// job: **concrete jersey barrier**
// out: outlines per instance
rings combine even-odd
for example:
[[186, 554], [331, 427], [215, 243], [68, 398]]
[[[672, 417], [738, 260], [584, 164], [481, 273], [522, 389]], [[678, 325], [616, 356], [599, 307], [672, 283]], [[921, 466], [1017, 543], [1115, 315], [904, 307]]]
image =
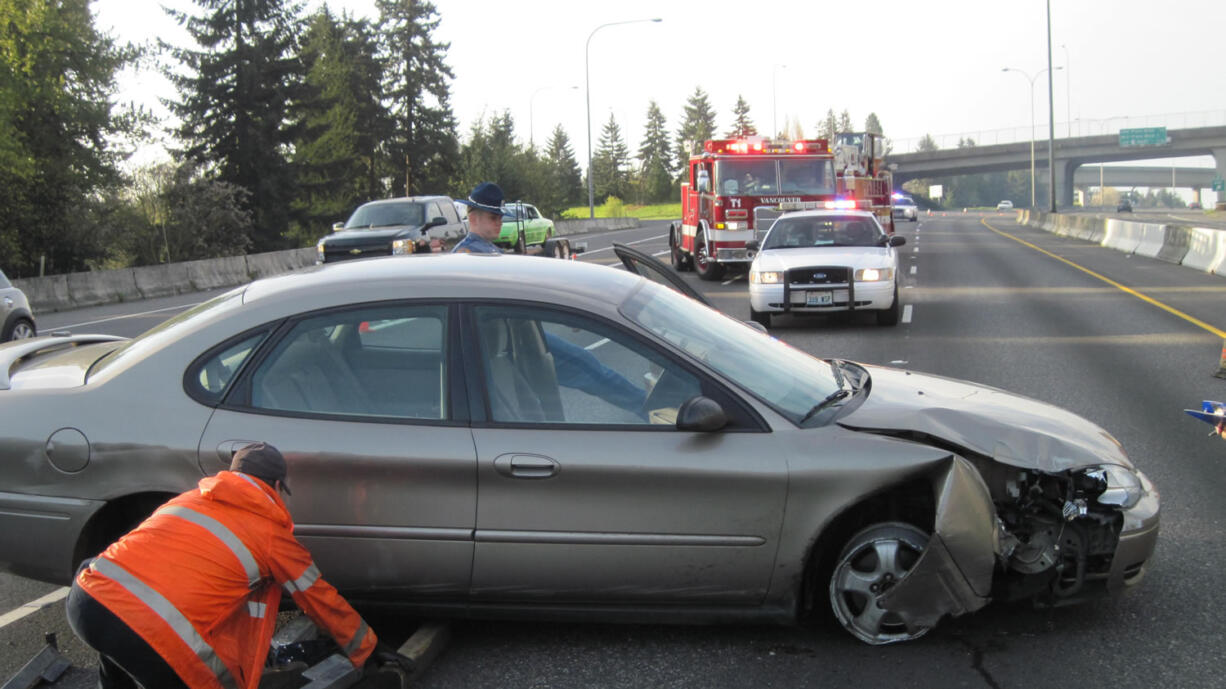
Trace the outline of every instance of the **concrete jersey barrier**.
[[1167, 226], [1165, 230], [1163, 244], [1155, 257], [1161, 260], [1177, 264], [1181, 264], [1189, 249], [1192, 233], [1190, 228], [1183, 226]]
[[[59, 311], [74, 308], [237, 286], [254, 280], [289, 272], [315, 264], [316, 248], [309, 247], [290, 250], [103, 271], [94, 271], [12, 280], [13, 284], [25, 293], [35, 313]], [[638, 218], [601, 218], [594, 219], [559, 221], [555, 223], [555, 232], [560, 236], [596, 231], [631, 229], [639, 226]]]
[[1203, 228], [1190, 228], [1188, 250], [1182, 260], [1182, 265], [1202, 271], [1226, 275], [1226, 231]]
[[1156, 258], [1165, 241], [1165, 226], [1145, 222], [1142, 226], [1142, 237], [1138, 245], [1134, 250], [1134, 254], [1152, 258]]

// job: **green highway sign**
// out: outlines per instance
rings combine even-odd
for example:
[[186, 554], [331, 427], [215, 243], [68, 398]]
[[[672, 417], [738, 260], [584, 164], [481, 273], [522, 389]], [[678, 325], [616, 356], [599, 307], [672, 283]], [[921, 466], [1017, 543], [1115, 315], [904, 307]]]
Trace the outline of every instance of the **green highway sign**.
[[1212, 185], [1211, 187], [1213, 191], [1226, 191], [1226, 179], [1224, 179], [1220, 176], [1218, 176], [1212, 181]]
[[1119, 130], [1119, 146], [1124, 147], [1153, 146], [1168, 144], [1167, 131], [1165, 127], [1156, 127], [1154, 128], [1145, 128], [1123, 129]]

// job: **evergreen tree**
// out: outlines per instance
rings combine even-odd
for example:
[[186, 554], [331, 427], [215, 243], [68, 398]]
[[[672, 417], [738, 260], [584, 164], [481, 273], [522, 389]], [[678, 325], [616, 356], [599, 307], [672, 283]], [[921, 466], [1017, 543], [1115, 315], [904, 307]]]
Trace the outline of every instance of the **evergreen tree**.
[[925, 134], [917, 144], [916, 147], [916, 152], [930, 152], [939, 150], [939, 148], [935, 141], [930, 134]]
[[874, 133], [883, 135], [884, 131], [880, 122], [875, 113], [870, 113], [867, 117], [865, 123], [865, 132]]
[[445, 60], [449, 44], [435, 42], [431, 35], [439, 23], [434, 5], [426, 0], [376, 0], [383, 39], [382, 54], [387, 63], [383, 94], [390, 107], [395, 126], [394, 132], [387, 143], [393, 164], [398, 172], [395, 184], [408, 195], [420, 193], [438, 193], [449, 188], [456, 172], [455, 164], [459, 147], [456, 132], [456, 124], [449, 102], [450, 95], [447, 80], [454, 77]]
[[378, 97], [383, 76], [382, 64], [377, 57], [376, 37], [369, 22], [346, 16], [336, 19], [325, 6], [309, 19], [302, 52], [307, 78], [303, 99], [294, 110], [301, 126], [292, 153], [298, 181], [294, 206], [296, 226], [294, 233], [300, 244], [312, 243], [336, 221], [343, 221], [350, 211], [363, 202], [386, 196], [383, 181], [388, 175], [388, 163], [382, 143], [390, 137], [391, 122]]
[[593, 177], [594, 197], [602, 204], [609, 196], [614, 196], [624, 201], [628, 198], [630, 190], [629, 151], [620, 133], [620, 129], [614, 117], [611, 113], [609, 120], [602, 129], [601, 137], [593, 157]]
[[716, 129], [715, 114], [709, 102], [709, 97], [701, 87], [696, 87], [694, 92], [689, 98], [684, 108], [683, 120], [675, 136], [677, 165], [675, 169], [687, 170], [690, 155], [701, 147], [704, 141], [713, 138]]
[[838, 123], [835, 115], [833, 109], [829, 109], [825, 118], [817, 124], [818, 138], [824, 139], [831, 143], [833, 148], [834, 135], [838, 132]]
[[847, 110], [843, 110], [838, 119], [837, 126], [837, 132], [850, 132], [854, 131], [854, 126], [851, 118]]
[[112, 105], [116, 74], [139, 55], [131, 46], [121, 46], [97, 31], [87, 0], [0, 0], [0, 147], [0, 264], [9, 277], [37, 276], [42, 255], [49, 274], [84, 269], [89, 261], [106, 253], [104, 244], [91, 215], [102, 207], [95, 202], [119, 186], [117, 138], [135, 135], [147, 117], [130, 109], [125, 112]]
[[665, 117], [653, 99], [648, 106], [646, 123], [643, 138], [637, 157], [640, 162], [640, 189], [643, 202], [649, 203], [670, 199], [674, 174], [669, 148], [669, 141]]
[[561, 125], [556, 125], [545, 147], [545, 168], [544, 183], [537, 198], [539, 202], [538, 207], [545, 215], [552, 217], [560, 217], [563, 210], [571, 206], [585, 204], [585, 191], [580, 167], [576, 160], [567, 135]]
[[749, 106], [742, 96], [738, 95], [736, 103], [733, 110], [734, 118], [734, 122], [732, 128], [727, 135], [730, 138], [740, 138], [757, 135], [757, 130], [749, 116]]
[[186, 28], [200, 49], [167, 48], [186, 70], [186, 74], [169, 67], [166, 73], [179, 90], [181, 100], [168, 103], [181, 122], [177, 135], [186, 144], [185, 157], [215, 171], [218, 179], [245, 190], [254, 225], [252, 243], [256, 252], [285, 248], [295, 181], [285, 152], [293, 144], [296, 133], [285, 117], [291, 102], [297, 97], [303, 75], [295, 44], [300, 31], [300, 6], [287, 4], [284, 0], [195, 0], [204, 14], [198, 15], [167, 8], [166, 12]]

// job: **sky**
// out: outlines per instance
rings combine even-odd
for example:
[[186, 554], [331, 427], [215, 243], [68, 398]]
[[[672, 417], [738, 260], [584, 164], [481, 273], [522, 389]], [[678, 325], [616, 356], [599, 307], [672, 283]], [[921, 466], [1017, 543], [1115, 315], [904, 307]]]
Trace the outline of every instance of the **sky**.
[[[1046, 0], [885, 0], [836, 3], [774, 0], [620, 0], [614, 4], [581, 0], [434, 0], [440, 22], [434, 39], [450, 43], [446, 58], [454, 73], [451, 103], [464, 137], [475, 120], [510, 111], [523, 142], [545, 143], [555, 125], [562, 125], [582, 166], [587, 154], [588, 120], [584, 93], [590, 96], [591, 146], [597, 146], [602, 128], [612, 114], [632, 152], [637, 150], [651, 99], [663, 110], [671, 134], [680, 125], [685, 101], [700, 85], [709, 95], [721, 134], [729, 128], [738, 94], [749, 102], [751, 119], [765, 132], [792, 118], [811, 136], [828, 109], [847, 110], [859, 129], [869, 113], [875, 113], [899, 152], [911, 151], [919, 137], [931, 134], [944, 149], [967, 135], [982, 145], [1030, 139], [1032, 109], [1039, 139], [1047, 137], [1047, 57]], [[1122, 127], [1226, 125], [1226, 59], [1220, 49], [1226, 12], [1224, 0], [1051, 0], [1051, 30], [1056, 136], [1115, 132]], [[191, 9], [185, 0], [95, 0], [92, 5], [100, 29], [123, 41], [167, 40], [188, 45], [187, 34], [165, 15], [161, 5]], [[153, 72], [123, 74], [118, 100], [142, 103], [165, 115], [155, 98], [176, 96], [170, 84]], [[374, 0], [306, 0], [311, 10], [326, 2], [334, 11], [375, 18]], [[1212, 166], [1211, 157], [1175, 160], [1176, 165]]]

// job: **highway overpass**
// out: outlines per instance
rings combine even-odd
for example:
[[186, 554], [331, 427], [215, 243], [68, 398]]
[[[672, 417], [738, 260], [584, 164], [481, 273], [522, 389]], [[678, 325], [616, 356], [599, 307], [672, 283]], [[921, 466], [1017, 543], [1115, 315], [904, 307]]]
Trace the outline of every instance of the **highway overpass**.
[[[1215, 126], [1167, 130], [1166, 144], [1149, 146], [1120, 146], [1120, 137], [1115, 134], [1056, 139], [1054, 153], [1058, 205], [1067, 206], [1072, 204], [1074, 181], [1082, 178], [1078, 170], [1084, 166], [1100, 163], [1212, 155], [1217, 167], [1209, 173], [1210, 183], [1215, 175], [1226, 178], [1226, 126]], [[1031, 163], [1031, 142], [1016, 143], [948, 149], [926, 152], [888, 155], [887, 162], [893, 167], [895, 184], [900, 185], [907, 180], [1015, 170], [1029, 170]], [[1034, 159], [1037, 186], [1040, 191], [1047, 188], [1048, 140], [1034, 141]], [[1177, 186], [1198, 189], [1209, 188], [1202, 175], [1189, 174], [1181, 180], [1178, 168], [1175, 175]], [[1155, 183], [1120, 182], [1114, 185], [1170, 187], [1170, 168], [1152, 168], [1166, 171], [1165, 181], [1158, 183], [1158, 174], [1151, 178]], [[1108, 173], [1113, 168], [1104, 168], [1104, 182]]]

